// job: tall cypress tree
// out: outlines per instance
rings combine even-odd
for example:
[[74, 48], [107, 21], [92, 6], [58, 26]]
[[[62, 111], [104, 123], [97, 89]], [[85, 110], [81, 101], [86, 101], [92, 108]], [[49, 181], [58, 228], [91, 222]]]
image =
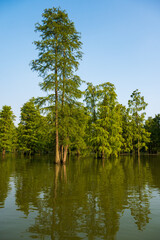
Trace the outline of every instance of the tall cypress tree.
[[59, 147], [58, 120], [58, 116], [60, 108], [63, 115], [64, 113], [65, 93], [68, 97], [70, 90], [74, 88], [75, 82], [74, 71], [77, 70], [79, 62], [78, 62], [82, 55], [81, 51], [80, 51], [82, 43], [80, 41], [80, 37], [79, 33], [75, 30], [74, 24], [68, 17], [67, 13], [65, 11], [61, 11], [60, 8], [51, 8], [49, 9], [45, 9], [42, 15], [42, 23], [36, 23], [36, 31], [40, 32], [40, 40], [34, 42], [38, 51], [39, 51], [38, 59], [32, 61], [32, 69], [38, 71], [39, 75], [43, 77], [43, 81], [40, 85], [42, 90], [47, 91], [47, 97], [39, 99], [42, 104], [47, 103], [52, 106], [52, 111], [54, 111], [55, 117], [55, 132], [56, 137], [55, 138], [56, 142], [55, 161], [56, 163], [60, 162]]

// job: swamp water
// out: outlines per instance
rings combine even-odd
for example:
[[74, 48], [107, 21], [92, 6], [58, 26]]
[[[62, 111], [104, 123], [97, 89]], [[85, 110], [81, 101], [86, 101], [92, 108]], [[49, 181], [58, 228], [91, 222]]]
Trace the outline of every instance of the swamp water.
[[7, 155], [3, 160], [0, 156], [0, 240], [20, 240], [41, 239], [46, 240], [51, 239], [74, 240], [79, 239], [132, 240], [140, 239], [151, 240], [160, 240], [160, 156], [143, 156], [140, 161], [128, 156], [122, 156], [116, 160], [105, 160], [104, 162], [90, 158], [71, 159], [65, 166], [53, 165], [52, 156], [40, 157], [34, 157], [30, 159], [20, 158], [11, 155]]

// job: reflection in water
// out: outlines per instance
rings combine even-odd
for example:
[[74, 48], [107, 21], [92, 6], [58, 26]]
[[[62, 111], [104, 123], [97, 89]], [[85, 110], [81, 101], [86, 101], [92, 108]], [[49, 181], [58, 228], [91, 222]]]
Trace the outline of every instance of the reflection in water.
[[130, 193], [128, 197], [128, 204], [131, 211], [131, 214], [134, 218], [136, 223], [139, 230], [141, 230], [145, 229], [146, 224], [149, 222], [149, 215], [150, 213], [149, 204], [151, 197], [150, 191], [146, 183], [147, 183], [148, 179], [150, 179], [150, 185], [152, 181], [151, 171], [148, 171], [148, 163], [145, 163], [145, 166], [143, 166], [139, 158], [138, 161], [138, 165], [134, 167], [134, 177], [133, 179], [134, 187]]
[[[116, 239], [116, 235], [119, 230], [120, 223], [120, 219], [126, 209], [129, 209], [138, 230], [144, 231], [151, 218], [150, 202], [152, 195], [151, 190], [155, 183], [157, 184], [155, 173], [157, 167], [158, 161], [156, 163], [145, 158], [140, 160], [129, 157], [125, 157], [115, 160], [107, 160], [103, 162], [94, 159], [74, 160], [70, 160], [69, 165], [55, 165], [47, 159], [22, 159], [18, 160], [12, 159], [0, 160], [0, 202], [3, 206], [9, 190], [9, 178], [14, 171], [15, 191], [15, 200], [17, 211], [23, 212], [27, 219], [33, 213], [32, 223], [29, 222], [29, 226], [25, 231], [30, 233], [30, 238], [47, 239], [96, 239]], [[160, 188], [160, 183], [156, 187]], [[159, 174], [159, 170], [156, 173]]]
[[14, 162], [12, 158], [12, 156], [2, 156], [0, 159], [0, 208], [4, 207], [5, 201], [10, 190], [11, 190], [10, 183], [10, 178], [12, 174], [14, 171]]

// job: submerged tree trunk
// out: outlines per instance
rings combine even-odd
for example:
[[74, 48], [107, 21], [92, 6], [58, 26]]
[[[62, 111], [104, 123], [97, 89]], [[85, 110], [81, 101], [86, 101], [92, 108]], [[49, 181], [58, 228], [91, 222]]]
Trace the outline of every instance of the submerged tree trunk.
[[104, 153], [104, 149], [102, 152], [102, 159], [104, 159], [105, 158]]
[[139, 136], [138, 138], [138, 157], [140, 157], [140, 153], [139, 140]]
[[62, 144], [60, 147], [60, 160], [63, 161], [64, 153], [64, 146]]
[[60, 162], [59, 151], [59, 143], [58, 128], [58, 87], [57, 72], [57, 65], [56, 63], [55, 72], [55, 120], [56, 136], [56, 145], [55, 158], [55, 162], [58, 163]]
[[[63, 72], [63, 81], [62, 96], [62, 100], [61, 115], [63, 120], [65, 118], [64, 109], [64, 101], [65, 85], [65, 79], [66, 81], [65, 76], [65, 66], [66, 68], [65, 63], [64, 61]], [[67, 153], [66, 152], [66, 147], [68, 148], [66, 145], [64, 148], [63, 144], [64, 140], [64, 138], [62, 135], [62, 145], [60, 151], [61, 149], [61, 161], [62, 163], [66, 162]], [[65, 59], [65, 51], [64, 49], [63, 56]]]
[[65, 146], [64, 150], [64, 154], [63, 161], [61, 162], [65, 163], [67, 159], [68, 146], [69, 145]]
[[80, 154], [80, 149], [77, 149], [77, 156], [81, 155]]
[[[65, 71], [66, 65], [64, 61], [63, 72], [63, 84], [62, 97], [62, 114], [64, 113], [64, 109], [63, 108], [64, 104], [64, 100], [65, 86], [65, 82], [66, 80], [65, 75]], [[65, 50], [64, 52], [64, 59], [65, 57]]]
[[[59, 163], [60, 160], [59, 155], [59, 140], [58, 136], [59, 138], [58, 133], [58, 110], [56, 105], [56, 114], [55, 112], [56, 117], [55, 121], [56, 135], [56, 149], [55, 162], [58, 163]], [[57, 103], [56, 104], [57, 106]]]

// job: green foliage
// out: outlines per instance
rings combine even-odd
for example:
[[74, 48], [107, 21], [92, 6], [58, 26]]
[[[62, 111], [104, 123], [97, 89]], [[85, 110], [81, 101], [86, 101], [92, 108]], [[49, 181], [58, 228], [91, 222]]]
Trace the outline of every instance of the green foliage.
[[104, 156], [104, 152], [105, 153], [109, 155], [111, 154], [111, 149], [109, 143], [109, 134], [107, 130], [106, 131], [105, 126], [103, 126], [104, 121], [98, 120], [97, 119], [96, 123], [93, 123], [92, 126], [92, 135], [90, 137], [90, 141], [96, 152], [97, 150], [99, 154], [103, 154]]
[[84, 100], [86, 104], [86, 106], [91, 117], [90, 122], [91, 122], [95, 123], [97, 116], [97, 106], [96, 108], [98, 100], [97, 91], [97, 86], [93, 86], [93, 84], [91, 83], [87, 83], [87, 88], [84, 93], [84, 98], [85, 96]]
[[[113, 84], [108, 82], [95, 87], [91, 84], [88, 84], [88, 87], [86, 91], [86, 97], [85, 95], [86, 104], [88, 108], [89, 112], [91, 112], [91, 123], [89, 140], [95, 151], [98, 151], [104, 158], [104, 154], [109, 155], [113, 154], [113, 155], [117, 156], [121, 149], [122, 141], [123, 141], [122, 136], [122, 122], [119, 105], [117, 101], [117, 96], [115, 92], [115, 88]], [[92, 107], [94, 108], [92, 112]]]
[[5, 151], [13, 151], [15, 149], [16, 137], [16, 133], [14, 123], [15, 117], [12, 111], [10, 106], [6, 106], [5, 104], [0, 112], [0, 150], [4, 152], [5, 154]]
[[[78, 60], [81, 59], [82, 55], [81, 51], [80, 51], [82, 43], [80, 41], [80, 34], [76, 30], [73, 22], [69, 20], [67, 13], [65, 11], [61, 11], [60, 8], [52, 8], [48, 9], [45, 9], [42, 15], [42, 24], [36, 23], [36, 31], [40, 33], [40, 40], [34, 42], [36, 48], [39, 52], [37, 60], [32, 61], [32, 69], [38, 71], [39, 75], [43, 77], [43, 81], [40, 85], [42, 90], [46, 91], [48, 94], [46, 100], [47, 103], [51, 103], [53, 106], [53, 100], [54, 102], [56, 97], [53, 93], [55, 89], [57, 83], [58, 99], [56, 99], [62, 103], [65, 99], [63, 98], [69, 98], [69, 96], [75, 97], [75, 90], [80, 83], [79, 77], [73, 75], [75, 69], [76, 71], [79, 64]], [[65, 91], [65, 96], [63, 95]], [[76, 93], [78, 96], [78, 91]]]
[[149, 117], [145, 123], [145, 127], [146, 131], [150, 132], [151, 133], [150, 138], [151, 139], [149, 143], [147, 144], [149, 149], [150, 154], [151, 153], [155, 153], [159, 151], [160, 151], [160, 114], [157, 115], [156, 114], [154, 118]]
[[98, 110], [98, 117], [100, 122], [101, 120], [101, 126], [103, 126], [104, 130], [108, 132], [108, 141], [109, 145], [108, 149], [107, 154], [112, 154], [116, 156], [117, 156], [121, 149], [122, 141], [122, 123], [119, 105], [117, 101], [117, 96], [116, 94], [114, 85], [108, 82], [103, 84], [99, 85], [98, 94], [99, 99]]
[[31, 99], [31, 100], [24, 104], [22, 108], [21, 109], [21, 120], [20, 122], [17, 130], [18, 134], [18, 144], [19, 150], [25, 153], [29, 154], [45, 150], [46, 141], [47, 133], [48, 126], [47, 125], [46, 118], [40, 115], [40, 111], [39, 108], [34, 105], [34, 99]]
[[122, 134], [123, 142], [121, 151], [124, 152], [128, 152], [128, 153], [132, 151], [133, 149], [133, 134], [134, 134], [132, 126], [131, 116], [129, 114], [129, 109], [126, 109], [126, 107], [121, 105], [120, 104], [120, 108], [122, 120]]
[[80, 154], [80, 150], [84, 150], [86, 147], [85, 138], [86, 132], [86, 128], [88, 120], [88, 117], [84, 108], [81, 104], [77, 104], [77, 106], [74, 105], [73, 110], [72, 108], [71, 124], [72, 122], [70, 131], [69, 129], [69, 134], [71, 129], [72, 134], [70, 134], [71, 144], [71, 148], [76, 149], [78, 154], [79, 152]]

